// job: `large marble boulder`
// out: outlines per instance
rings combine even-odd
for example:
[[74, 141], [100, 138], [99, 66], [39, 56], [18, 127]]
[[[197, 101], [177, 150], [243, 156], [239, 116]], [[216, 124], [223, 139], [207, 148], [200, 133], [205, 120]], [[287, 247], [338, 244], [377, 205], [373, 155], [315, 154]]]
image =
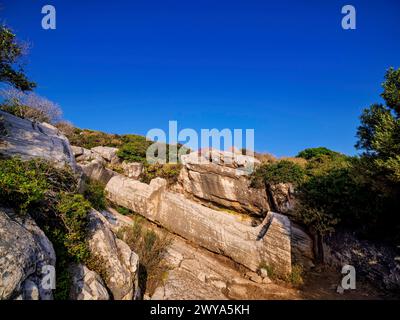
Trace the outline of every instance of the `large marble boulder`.
[[59, 130], [50, 124], [34, 122], [26, 119], [22, 119], [0, 110], [0, 119], [2, 126], [0, 133], [0, 154], [7, 156], [18, 156], [23, 159], [40, 158], [50, 161], [59, 167], [69, 165], [74, 171], [76, 167], [75, 159], [68, 140]]
[[182, 195], [166, 191], [166, 180], [159, 178], [153, 179], [149, 185], [119, 175], [112, 178], [106, 186], [106, 192], [108, 199], [135, 212], [192, 242], [214, 252], [222, 254], [254, 271], [258, 270], [261, 263], [265, 263], [274, 267], [283, 274], [291, 273], [291, 255], [290, 222], [287, 217], [270, 211], [259, 225], [253, 226], [250, 219], [245, 215], [239, 215], [211, 209], [189, 200]]
[[0, 209], [0, 299], [36, 299], [47, 300], [52, 299], [52, 290], [47, 284], [47, 276], [50, 269], [55, 267], [56, 257], [52, 244], [42, 231], [36, 224], [32, 218], [28, 215], [22, 217], [14, 214], [11, 210]]
[[212, 152], [202, 153], [195, 152], [181, 156], [183, 167], [179, 179], [180, 182], [186, 195], [192, 196], [201, 201], [210, 203], [237, 211], [254, 215], [264, 216], [270, 209], [266, 192], [264, 188], [251, 188], [250, 183], [249, 174], [254, 167], [259, 162], [255, 158], [244, 155], [240, 155], [230, 152], [226, 152], [213, 150]]
[[127, 244], [116, 238], [107, 221], [99, 212], [92, 210], [89, 215], [89, 232], [88, 237], [89, 249], [94, 256], [102, 260], [107, 274], [107, 278], [103, 279], [106, 285], [111, 292], [115, 300], [131, 300], [136, 296], [138, 288], [138, 279], [139, 259], [136, 253], [132, 252]]

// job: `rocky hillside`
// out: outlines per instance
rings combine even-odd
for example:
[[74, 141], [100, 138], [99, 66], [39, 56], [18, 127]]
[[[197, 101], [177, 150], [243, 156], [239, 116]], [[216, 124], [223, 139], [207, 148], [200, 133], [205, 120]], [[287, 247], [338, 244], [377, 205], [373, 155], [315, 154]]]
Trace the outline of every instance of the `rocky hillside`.
[[[0, 299], [51, 299], [60, 297], [54, 287], [46, 287], [49, 266], [69, 279], [67, 286], [63, 283], [66, 293], [62, 298], [103, 300], [114, 299], [295, 299], [305, 298], [301, 286], [304, 276], [316, 266], [313, 239], [304, 227], [294, 222], [287, 214], [294, 204], [292, 184], [278, 183], [257, 188], [253, 185], [245, 169], [249, 163], [259, 165], [259, 161], [251, 156], [215, 150], [200, 153], [195, 152], [182, 156], [182, 166], [172, 174], [164, 168], [150, 172], [145, 163], [122, 160], [118, 148], [106, 146], [95, 146], [90, 149], [79, 146], [71, 146], [69, 140], [56, 128], [48, 124], [34, 122], [0, 111], [1, 127], [0, 153], [3, 159], [18, 158], [22, 161], [41, 158], [55, 168], [71, 170], [75, 183], [72, 197], [84, 195], [91, 205], [83, 215], [83, 225], [80, 245], [87, 249], [86, 259], [76, 254], [76, 247], [67, 253], [75, 259], [65, 259], [54, 233], [54, 225], [46, 223], [46, 208], [27, 206], [24, 212], [13, 207], [11, 201], [0, 202]], [[67, 230], [66, 248], [70, 249], [69, 243], [76, 240], [75, 224], [68, 224], [71, 212], [80, 212], [76, 205], [74, 211], [68, 210], [57, 223], [64, 223]], [[391, 273], [390, 284], [400, 280], [398, 271], [378, 270], [380, 274]], [[220, 163], [210, 163], [210, 157], [220, 157]], [[62, 201], [56, 206], [63, 213]], [[58, 287], [63, 278], [56, 277]], [[222, 161], [227, 157], [233, 160], [228, 163]], [[349, 253], [348, 261], [353, 258]]]

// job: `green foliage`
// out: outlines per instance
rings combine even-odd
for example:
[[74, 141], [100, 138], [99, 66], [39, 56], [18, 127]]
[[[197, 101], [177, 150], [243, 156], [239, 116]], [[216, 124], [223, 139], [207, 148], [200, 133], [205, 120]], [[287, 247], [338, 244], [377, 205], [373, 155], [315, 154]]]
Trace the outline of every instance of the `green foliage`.
[[82, 130], [75, 127], [75, 131], [70, 129], [65, 133], [71, 144], [72, 145], [83, 147], [87, 149], [90, 149], [97, 146], [120, 147], [123, 143], [121, 136], [114, 134], [109, 134], [99, 131], [88, 130], [86, 129]]
[[353, 167], [357, 159], [338, 154], [333, 156], [320, 156], [309, 161], [306, 168], [307, 178], [298, 188], [297, 193], [298, 204], [295, 209], [295, 214], [300, 221], [308, 226], [318, 234], [323, 235], [334, 231], [334, 227], [340, 222], [344, 225], [353, 227], [359, 224], [365, 224], [365, 220], [369, 218], [371, 191], [358, 178]]
[[299, 165], [291, 161], [285, 160], [281, 160], [274, 163], [267, 163], [263, 164], [255, 170], [252, 176], [252, 187], [260, 187], [264, 185], [271, 185], [281, 183], [292, 183], [296, 185], [300, 184], [304, 180], [305, 174], [304, 169]]
[[[4, 82], [10, 84], [15, 87], [19, 89], [24, 91], [31, 90], [36, 87], [35, 83], [28, 80], [25, 74], [21, 64], [18, 63], [23, 54], [23, 47], [21, 44], [17, 43], [15, 34], [7, 27], [3, 25], [4, 26], [0, 26], [0, 82]], [[15, 67], [16, 63], [17, 65], [17, 70]]]
[[49, 239], [52, 243], [55, 251], [56, 257], [56, 288], [54, 292], [54, 300], [68, 300], [69, 298], [70, 289], [72, 284], [71, 276], [68, 270], [68, 267], [71, 260], [69, 256], [68, 250], [65, 244], [65, 232], [60, 230], [60, 228], [56, 228], [52, 226], [46, 225], [43, 229]]
[[385, 80], [382, 86], [384, 91], [381, 95], [390, 109], [394, 110], [398, 119], [400, 116], [400, 67], [397, 71], [392, 67], [387, 70], [385, 76]]
[[72, 173], [68, 168], [62, 169], [57, 169], [47, 162], [37, 159], [26, 161], [22, 161], [20, 158], [0, 159], [0, 202], [1, 202], [15, 209], [19, 212], [24, 213], [30, 209], [41, 204], [43, 202], [49, 203], [53, 199], [56, 192], [63, 190], [71, 191], [76, 187], [76, 182]]
[[105, 210], [107, 206], [107, 202], [105, 194], [105, 185], [102, 183], [98, 181], [94, 180], [88, 180], [85, 184], [84, 196], [90, 203], [92, 207], [99, 211]]
[[298, 153], [298, 154], [296, 157], [302, 158], [308, 160], [322, 156], [333, 156], [338, 154], [338, 153], [329, 149], [325, 147], [318, 147], [316, 148], [308, 148]]
[[297, 204], [294, 213], [298, 220], [306, 225], [319, 236], [332, 232], [336, 228], [341, 227], [350, 228], [365, 237], [391, 240], [400, 238], [400, 217], [397, 213], [399, 205], [400, 193], [400, 122], [399, 118], [400, 94], [400, 69], [396, 71], [392, 68], [386, 73], [382, 96], [385, 100], [386, 106], [382, 104], [374, 104], [369, 108], [364, 110], [361, 116], [361, 123], [357, 132], [358, 141], [356, 147], [364, 151], [361, 157], [348, 157], [324, 148], [311, 148], [300, 152], [298, 156], [308, 159], [306, 170], [306, 178], [298, 187], [296, 193]]
[[76, 194], [77, 182], [73, 174], [69, 168], [56, 168], [50, 163], [36, 158], [25, 162], [19, 158], [10, 158], [8, 159], [0, 159], [0, 203], [15, 209], [21, 213], [29, 213], [44, 231], [54, 246], [57, 258], [56, 264], [57, 276], [57, 285], [55, 293], [55, 299], [68, 299], [71, 280], [67, 269], [70, 262], [79, 262], [84, 263], [91, 258], [86, 241], [88, 214], [91, 208], [90, 204], [81, 194]]
[[116, 208], [117, 212], [123, 215], [131, 215], [132, 213], [132, 211], [124, 207], [118, 206]]
[[[64, 133], [68, 138], [71, 144], [89, 149], [98, 146], [116, 147], [119, 149], [117, 154], [119, 158], [128, 162], [140, 162], [145, 164], [147, 163], [146, 156], [147, 149], [155, 142], [151, 141], [147, 141], [146, 137], [133, 134], [120, 135], [104, 133], [104, 132], [89, 130], [85, 129], [83, 130], [76, 128], [73, 131], [70, 126], [66, 126], [61, 123], [61, 127], [64, 128]], [[169, 158], [169, 151], [171, 147], [167, 144], [162, 144], [157, 144], [160, 148], [165, 147], [167, 161]], [[191, 150], [184, 148], [179, 152], [187, 153]], [[157, 150], [155, 150], [154, 156], [157, 156]], [[179, 143], [178, 148], [183, 148]]]
[[129, 162], [139, 162], [146, 163], [146, 153], [148, 148], [153, 142], [149, 141], [148, 142], [144, 136], [132, 135], [127, 135], [123, 137], [124, 143], [119, 150], [117, 154], [120, 158]]
[[357, 132], [358, 141], [356, 145], [358, 149], [363, 150], [360, 160], [356, 163], [355, 170], [359, 176], [359, 180], [366, 185], [373, 191], [372, 198], [374, 206], [372, 206], [375, 216], [376, 229], [381, 228], [385, 228], [385, 235], [400, 239], [400, 218], [398, 214], [393, 214], [393, 212], [398, 212], [400, 195], [400, 81], [400, 69], [396, 70], [390, 67], [385, 76], [385, 80], [382, 85], [383, 89], [382, 97], [384, 98], [386, 105], [380, 104], [373, 104], [369, 108], [364, 110], [360, 118], [361, 122]]
[[177, 182], [182, 166], [181, 164], [171, 164], [167, 163], [165, 164], [159, 164], [145, 165], [142, 176], [141, 181], [145, 183], [150, 183], [151, 180], [157, 177], [163, 178], [167, 180], [168, 185], [172, 185]]
[[61, 193], [60, 199], [57, 207], [57, 211], [61, 218], [67, 231], [65, 238], [64, 244], [67, 249], [70, 256], [77, 262], [82, 262], [88, 259], [90, 255], [86, 242], [86, 235], [88, 220], [87, 216], [91, 208], [90, 204], [82, 195], [78, 194]]

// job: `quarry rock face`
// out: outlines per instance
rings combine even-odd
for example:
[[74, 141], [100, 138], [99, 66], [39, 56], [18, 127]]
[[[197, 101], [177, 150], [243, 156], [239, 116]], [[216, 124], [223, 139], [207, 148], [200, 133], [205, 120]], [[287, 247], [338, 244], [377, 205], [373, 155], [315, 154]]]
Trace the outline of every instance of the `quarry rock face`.
[[237, 211], [254, 215], [264, 216], [270, 209], [266, 192], [263, 188], [254, 188], [250, 187], [249, 171], [259, 162], [253, 157], [227, 152], [213, 150], [206, 153], [201, 153], [195, 152], [181, 156], [183, 166], [179, 179], [185, 193], [203, 201], [208, 202]]
[[71, 280], [70, 299], [75, 300], [109, 300], [110, 298], [107, 290], [101, 277], [95, 272], [90, 270], [85, 266], [81, 264], [78, 264], [70, 266], [69, 271], [71, 275]]
[[182, 195], [166, 191], [166, 180], [159, 178], [153, 179], [149, 185], [119, 175], [111, 178], [106, 187], [107, 198], [117, 204], [132, 210], [172, 232], [194, 243], [214, 252], [222, 254], [254, 271], [258, 269], [261, 263], [265, 263], [274, 267], [284, 274], [291, 273], [291, 255], [290, 222], [288, 218], [277, 213], [269, 212], [260, 225], [252, 226], [250, 221], [244, 221], [245, 217], [211, 209], [189, 200]]
[[2, 122], [2, 129], [0, 132], [0, 154], [8, 156], [18, 156], [25, 160], [35, 158], [41, 158], [51, 162], [58, 167], [69, 166], [75, 171], [76, 167], [75, 159], [67, 138], [56, 128], [50, 124], [34, 122], [26, 119], [22, 119], [0, 110], [0, 118]]
[[28, 215], [21, 217], [16, 215], [10, 210], [0, 209], [0, 300], [18, 298], [30, 300], [34, 299], [49, 300], [53, 298], [51, 290], [43, 286], [42, 282], [46, 275], [43, 268], [47, 266], [55, 267], [56, 257], [52, 244], [48, 239], [43, 232]]
[[111, 292], [115, 300], [132, 300], [136, 293], [138, 286], [138, 279], [139, 259], [137, 255], [131, 251], [128, 245], [116, 238], [114, 234], [111, 230], [106, 219], [99, 212], [92, 210], [89, 215], [89, 228], [88, 242], [90, 251], [96, 258], [101, 260], [101, 263], [106, 271], [108, 279], [104, 279], [106, 285]]

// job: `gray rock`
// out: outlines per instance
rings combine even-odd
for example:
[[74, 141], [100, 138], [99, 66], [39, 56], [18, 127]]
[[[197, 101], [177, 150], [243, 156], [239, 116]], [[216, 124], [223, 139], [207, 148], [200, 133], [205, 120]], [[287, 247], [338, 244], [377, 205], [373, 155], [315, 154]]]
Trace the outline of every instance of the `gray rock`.
[[105, 184], [114, 176], [118, 174], [117, 173], [109, 169], [104, 167], [104, 163], [100, 160], [96, 159], [88, 163], [78, 163], [78, 166], [83, 173], [83, 175], [87, 178], [91, 180], [95, 180]]
[[225, 212], [210, 209], [187, 199], [182, 195], [166, 191], [166, 181], [159, 178], [153, 179], [149, 185], [119, 175], [111, 178], [106, 187], [106, 192], [108, 199], [117, 204], [128, 208], [152, 221], [194, 243], [214, 252], [222, 254], [256, 272], [262, 262], [271, 265], [284, 274], [291, 272], [290, 222], [288, 218], [280, 214], [269, 212], [263, 222], [257, 226], [253, 226], [246, 220], [246, 216], [234, 215]]
[[134, 296], [137, 285], [138, 258], [136, 254], [130, 251], [129, 247], [121, 241], [117, 239], [111, 230], [106, 219], [98, 211], [92, 210], [89, 216], [89, 242], [89, 248], [92, 254], [102, 259], [104, 263], [104, 267], [107, 271], [108, 276], [107, 279], [103, 279], [116, 300], [132, 300]]
[[98, 146], [91, 149], [92, 152], [97, 154], [101, 156], [103, 159], [112, 164], [119, 163], [120, 161], [117, 155], [118, 150], [117, 148], [102, 146]]
[[252, 157], [234, 154], [234, 153], [218, 151], [213, 150], [219, 161], [211, 163], [210, 158], [213, 154], [208, 154], [199, 157], [197, 151], [181, 157], [184, 166], [181, 172], [179, 179], [185, 193], [203, 201], [215, 203], [215, 204], [241, 212], [264, 216], [270, 209], [266, 192], [263, 188], [251, 188], [249, 176], [246, 170], [251, 163], [253, 165], [259, 161]]
[[124, 174], [128, 177], [133, 179], [138, 180], [143, 171], [143, 164], [141, 163], [135, 162], [131, 163], [124, 161], [122, 164], [122, 169], [124, 170]]
[[81, 264], [77, 264], [75, 265], [71, 265], [69, 269], [71, 276], [72, 283], [70, 293], [70, 299], [75, 300], [109, 300], [110, 298], [106, 288], [103, 281], [99, 275], [95, 272], [90, 270], [85, 266]]
[[269, 185], [269, 193], [271, 197], [270, 200], [272, 204], [272, 208], [278, 212], [286, 214], [290, 212], [290, 211], [294, 206], [294, 196], [293, 198], [294, 189], [293, 185], [289, 183], [281, 183]]
[[291, 239], [292, 261], [293, 263], [302, 265], [303, 267], [308, 268], [314, 267], [314, 260], [313, 241], [311, 237], [307, 234], [303, 228], [293, 222], [291, 225]]
[[8, 156], [18, 156], [25, 160], [35, 158], [41, 158], [50, 161], [57, 167], [70, 166], [75, 172], [76, 168], [75, 159], [68, 140], [57, 128], [46, 123], [33, 122], [26, 119], [22, 119], [0, 110], [0, 114], [4, 128], [1, 132], [0, 154]]
[[36, 299], [37, 295], [32, 282], [35, 284], [39, 291], [39, 297], [43, 300], [52, 299], [52, 290], [43, 287], [42, 283], [46, 275], [43, 272], [43, 268], [47, 266], [55, 267], [55, 253], [52, 244], [32, 219], [28, 215], [21, 217], [14, 214], [9, 210], [0, 209], [0, 299], [9, 299], [19, 295], [31, 291], [32, 295], [26, 295]]
[[22, 297], [23, 295], [23, 300], [39, 300], [40, 296], [39, 289], [35, 282], [32, 281], [28, 279], [24, 281], [23, 288], [23, 292]]

